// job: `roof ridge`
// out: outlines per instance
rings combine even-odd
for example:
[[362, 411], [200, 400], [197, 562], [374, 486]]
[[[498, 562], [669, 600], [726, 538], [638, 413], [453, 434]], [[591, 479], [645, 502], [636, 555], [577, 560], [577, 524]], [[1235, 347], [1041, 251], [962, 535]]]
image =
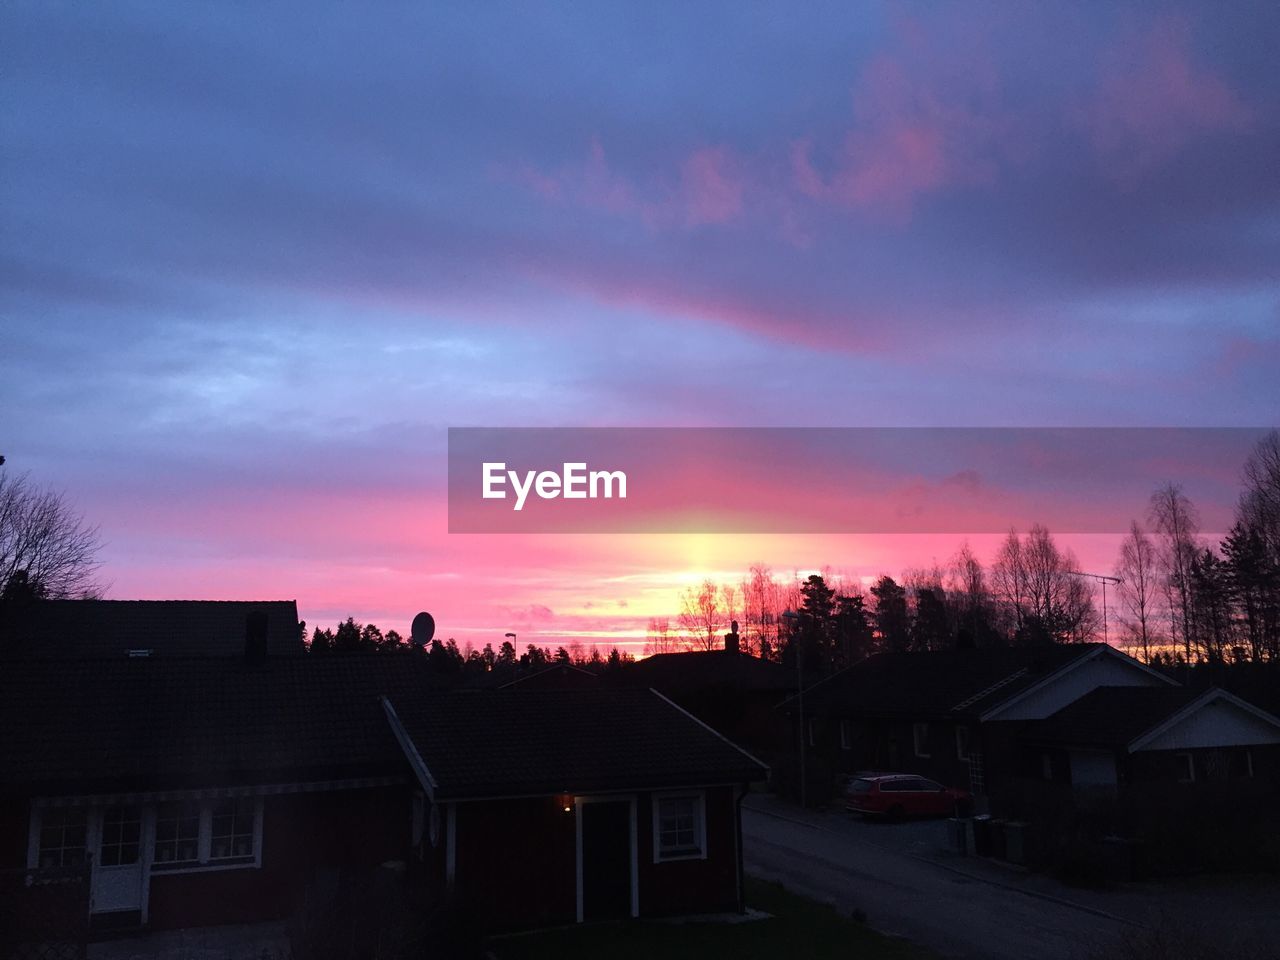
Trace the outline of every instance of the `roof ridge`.
[[1029, 673], [1029, 667], [1023, 667], [993, 684], [963, 700], [951, 708], [954, 711], [958, 711], [984, 699], [991, 694]]

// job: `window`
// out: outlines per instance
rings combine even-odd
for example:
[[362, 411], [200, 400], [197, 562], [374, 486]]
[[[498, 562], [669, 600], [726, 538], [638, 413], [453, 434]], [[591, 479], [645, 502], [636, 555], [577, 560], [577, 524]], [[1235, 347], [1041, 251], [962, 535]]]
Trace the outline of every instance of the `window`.
[[851, 750], [851, 745], [850, 726], [849, 721], [846, 719], [840, 721], [840, 743], [841, 749], [847, 751]]
[[1179, 782], [1190, 783], [1195, 781], [1195, 769], [1194, 756], [1190, 753], [1179, 753], [1174, 756], [1177, 764], [1177, 774]]
[[816, 729], [815, 720], [811, 718], [806, 721], [806, 729], [807, 745], [810, 747], [816, 747]]
[[666, 860], [700, 858], [705, 857], [704, 795], [692, 794], [661, 796], [654, 800], [654, 829], [655, 863]]
[[969, 759], [970, 751], [970, 738], [971, 732], [969, 726], [957, 726], [955, 731], [956, 747], [956, 754], [958, 759], [965, 760]]
[[1233, 779], [1245, 779], [1254, 777], [1253, 763], [1251, 751], [1247, 748], [1235, 748], [1230, 750], [1227, 760], [1228, 778]]
[[247, 860], [254, 858], [254, 842], [257, 800], [251, 796], [216, 801], [212, 806], [209, 860]]
[[914, 752], [917, 757], [926, 758], [930, 758], [929, 745], [929, 724], [926, 722], [918, 722], [913, 724], [913, 736]]
[[110, 807], [103, 812], [100, 851], [100, 862], [102, 866], [120, 866], [138, 863], [141, 831], [141, 811], [135, 807]]
[[194, 803], [167, 803], [160, 806], [157, 812], [154, 860], [155, 864], [193, 864], [199, 861], [201, 811], [199, 805]]
[[87, 816], [85, 808], [49, 808], [42, 811], [40, 819], [39, 849], [37, 863], [40, 868], [64, 867], [82, 864], [85, 860]]
[[153, 865], [159, 870], [183, 870], [255, 866], [259, 864], [262, 809], [262, 797], [246, 796], [202, 801], [164, 803], [157, 808]]

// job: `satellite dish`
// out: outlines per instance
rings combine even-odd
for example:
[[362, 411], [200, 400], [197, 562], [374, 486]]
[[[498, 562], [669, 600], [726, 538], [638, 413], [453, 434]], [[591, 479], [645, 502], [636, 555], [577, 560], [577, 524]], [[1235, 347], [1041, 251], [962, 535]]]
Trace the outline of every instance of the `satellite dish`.
[[411, 627], [411, 645], [418, 647], [424, 647], [432, 641], [435, 629], [435, 621], [431, 614], [424, 611], [419, 613], [414, 617]]

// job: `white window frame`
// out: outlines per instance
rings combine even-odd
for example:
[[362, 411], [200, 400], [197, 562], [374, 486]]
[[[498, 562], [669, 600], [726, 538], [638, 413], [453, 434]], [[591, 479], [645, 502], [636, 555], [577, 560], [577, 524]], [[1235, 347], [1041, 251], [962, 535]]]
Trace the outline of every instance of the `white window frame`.
[[[33, 807], [31, 811], [28, 842], [27, 869], [40, 869], [41, 842], [44, 816], [47, 808]], [[94, 852], [94, 833], [91, 810], [85, 809], [85, 836], [82, 863], [88, 863]], [[60, 846], [58, 850], [67, 850], [66, 846]], [[58, 867], [53, 869], [63, 869]]]
[[932, 758], [928, 748], [928, 742], [930, 730], [930, 725], [928, 721], [913, 722], [912, 729], [914, 755], [919, 758], [927, 759]]
[[[261, 868], [262, 859], [263, 816], [264, 800], [262, 796], [250, 797], [254, 802], [253, 851], [252, 858], [215, 858], [211, 857], [213, 807], [216, 803], [230, 799], [247, 799], [243, 797], [218, 797], [199, 800], [200, 812], [200, 821], [197, 862], [183, 861], [165, 862], [152, 862], [150, 866], [152, 874], [175, 875], [188, 873]], [[153, 815], [151, 840], [153, 851], [155, 842], [154, 825], [158, 818]]]
[[[654, 864], [687, 860], [706, 860], [708, 856], [706, 836], [706, 790], [685, 790], [683, 791], [671, 791], [654, 794], [651, 801], [652, 827], [652, 849]], [[695, 820], [694, 829], [698, 851], [675, 854], [663, 854], [661, 847], [661, 807], [663, 800], [693, 799]]]
[[1178, 774], [1178, 783], [1192, 783], [1196, 782], [1196, 767], [1194, 754], [1190, 752], [1180, 752], [1174, 755], [1176, 760], [1180, 766], [1185, 762], [1185, 769], [1179, 769]]
[[851, 739], [850, 723], [848, 719], [841, 719], [839, 724], [840, 734], [840, 746], [842, 750], [847, 751], [852, 750]]

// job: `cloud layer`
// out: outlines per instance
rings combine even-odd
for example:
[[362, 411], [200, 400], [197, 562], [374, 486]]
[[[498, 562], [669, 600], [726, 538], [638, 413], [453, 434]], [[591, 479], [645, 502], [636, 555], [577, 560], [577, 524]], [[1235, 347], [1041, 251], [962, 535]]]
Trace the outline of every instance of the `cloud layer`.
[[[691, 9], [599, 4], [572, 10], [407, 8], [375, 15], [341, 6], [182, 9], [148, 2], [74, 7], [27, 2], [0, 13], [0, 55], [6, 63], [0, 237], [0, 441], [11, 464], [69, 489], [104, 529], [116, 595], [294, 595], [327, 618], [347, 611], [403, 625], [415, 608], [450, 597], [442, 630], [496, 631], [518, 612], [547, 635], [645, 616], [686, 569], [738, 560], [864, 568], [884, 553], [862, 540], [723, 542], [700, 562], [681, 539], [657, 552], [637, 541], [468, 540], [443, 533], [444, 428], [469, 425], [1253, 425], [1275, 423], [1280, 342], [1280, 89], [1273, 80], [1280, 14], [1273, 4], [978, 6], [959, 12], [913, 3], [769, 9], [703, 3]], [[663, 589], [620, 609], [629, 578], [665, 577]]]

